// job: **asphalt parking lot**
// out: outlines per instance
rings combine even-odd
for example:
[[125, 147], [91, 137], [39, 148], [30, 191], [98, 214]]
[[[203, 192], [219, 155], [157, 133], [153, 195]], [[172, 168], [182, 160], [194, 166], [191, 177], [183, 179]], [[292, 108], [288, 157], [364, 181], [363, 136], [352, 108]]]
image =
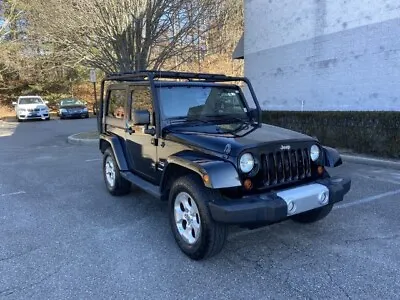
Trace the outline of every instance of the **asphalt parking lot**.
[[300, 226], [290, 221], [251, 231], [233, 228], [223, 251], [220, 255], [206, 261], [196, 262], [190, 260], [179, 251], [170, 232], [165, 205], [142, 192], [133, 191], [131, 195], [118, 198], [109, 195], [104, 186], [101, 170], [101, 157], [96, 145], [72, 145], [67, 143], [67, 136], [73, 133], [95, 129], [95, 119], [78, 120], [58, 120], [18, 123], [0, 123], [0, 298], [11, 299], [161, 299], [397, 299], [400, 294], [400, 200], [400, 171], [347, 163], [333, 172], [352, 176], [352, 190], [327, 218], [317, 224]]

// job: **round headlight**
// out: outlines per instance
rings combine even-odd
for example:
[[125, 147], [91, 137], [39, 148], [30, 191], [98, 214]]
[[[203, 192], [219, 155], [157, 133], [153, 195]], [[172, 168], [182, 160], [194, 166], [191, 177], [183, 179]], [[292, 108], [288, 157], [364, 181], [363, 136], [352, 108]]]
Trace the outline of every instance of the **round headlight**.
[[253, 168], [255, 164], [255, 162], [253, 157], [250, 153], [246, 153], [241, 156], [239, 164], [240, 164], [240, 169], [243, 173], [247, 173], [251, 171]]
[[310, 154], [311, 160], [315, 162], [319, 158], [320, 154], [320, 150], [318, 146], [317, 145], [313, 145], [310, 150]]

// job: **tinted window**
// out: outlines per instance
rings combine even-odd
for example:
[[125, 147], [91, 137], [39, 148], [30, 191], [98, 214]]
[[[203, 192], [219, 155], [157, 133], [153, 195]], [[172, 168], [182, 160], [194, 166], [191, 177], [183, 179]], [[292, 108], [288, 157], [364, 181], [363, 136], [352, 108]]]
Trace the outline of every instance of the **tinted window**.
[[147, 110], [150, 112], [150, 116], [152, 116], [153, 110], [151, 91], [150, 87], [146, 86], [135, 86], [132, 92], [132, 111], [135, 110]]
[[111, 90], [110, 92], [109, 103], [108, 116], [118, 118], [123, 118], [124, 116], [125, 102], [126, 98], [126, 94], [125, 90]]
[[85, 104], [81, 101], [76, 99], [64, 99], [60, 101], [60, 105], [64, 106], [69, 105], [81, 105]]
[[43, 101], [39, 98], [34, 97], [32, 98], [22, 98], [19, 100], [19, 104], [43, 104]]
[[174, 87], [163, 87], [159, 88], [160, 103], [164, 117], [167, 118], [192, 116], [196, 117], [207, 116], [214, 116], [234, 114], [245, 115], [246, 109], [238, 89], [232, 88], [219, 87], [183, 86], [176, 86]]

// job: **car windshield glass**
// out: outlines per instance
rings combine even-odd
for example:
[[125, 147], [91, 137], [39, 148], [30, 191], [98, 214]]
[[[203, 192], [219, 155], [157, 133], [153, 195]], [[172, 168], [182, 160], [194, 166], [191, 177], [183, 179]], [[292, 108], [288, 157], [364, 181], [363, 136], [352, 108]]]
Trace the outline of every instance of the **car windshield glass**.
[[65, 100], [61, 100], [60, 103], [62, 106], [71, 105], [80, 105], [84, 104], [80, 101], [76, 99], [63, 99]]
[[237, 120], [241, 118], [247, 118], [247, 110], [240, 93], [238, 89], [233, 87], [205, 86], [174, 86], [170, 87], [159, 87], [158, 91], [162, 113], [165, 118], [178, 119], [189, 118], [193, 119], [212, 118], [222, 118], [225, 116], [235, 116]]
[[19, 104], [43, 104], [43, 101], [39, 98], [22, 98], [19, 100]]

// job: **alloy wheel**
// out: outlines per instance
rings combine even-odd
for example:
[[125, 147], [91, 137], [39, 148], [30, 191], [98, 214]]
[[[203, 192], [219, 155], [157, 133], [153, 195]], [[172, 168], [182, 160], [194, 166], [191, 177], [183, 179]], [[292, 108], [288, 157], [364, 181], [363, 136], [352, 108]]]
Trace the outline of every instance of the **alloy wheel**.
[[197, 206], [195, 202], [190, 195], [185, 192], [180, 192], [176, 197], [174, 201], [174, 214], [176, 227], [180, 235], [186, 243], [191, 244], [191, 245], [197, 242], [200, 237], [201, 233], [201, 224], [200, 213]]

